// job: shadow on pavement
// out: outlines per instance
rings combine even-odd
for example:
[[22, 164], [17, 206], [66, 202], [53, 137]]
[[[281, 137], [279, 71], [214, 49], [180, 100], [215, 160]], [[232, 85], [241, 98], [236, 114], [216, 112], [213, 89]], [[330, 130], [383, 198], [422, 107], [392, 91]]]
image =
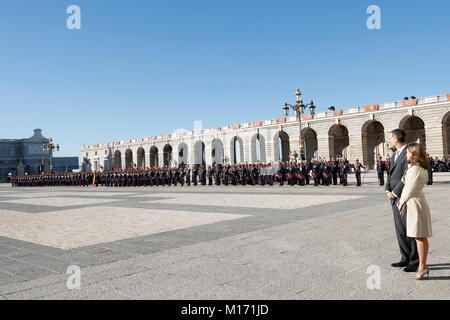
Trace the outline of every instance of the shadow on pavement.
[[440, 263], [436, 264], [429, 264], [428, 266], [430, 270], [450, 270], [450, 263]]

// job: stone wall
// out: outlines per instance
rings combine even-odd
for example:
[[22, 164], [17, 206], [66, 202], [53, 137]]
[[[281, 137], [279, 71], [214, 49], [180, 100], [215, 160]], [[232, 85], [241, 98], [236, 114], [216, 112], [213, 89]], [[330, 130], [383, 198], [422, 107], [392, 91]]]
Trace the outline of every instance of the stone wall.
[[[333, 159], [344, 145], [342, 154], [352, 161], [359, 159], [366, 165], [374, 163], [373, 159], [376, 155], [384, 157], [390, 155], [389, 132], [399, 127], [407, 130], [410, 139], [420, 137], [430, 155], [441, 157], [448, 154], [449, 147], [450, 95], [422, 98], [415, 101], [403, 101], [349, 109], [333, 112], [322, 112], [301, 121], [302, 129], [310, 128], [309, 134], [317, 136], [317, 157], [325, 159]], [[201, 164], [202, 142], [204, 146], [204, 156], [206, 165], [225, 162], [231, 164], [235, 163], [235, 139], [241, 143], [241, 163], [252, 163], [256, 158], [256, 138], [260, 136], [261, 157], [264, 162], [275, 162], [281, 157], [280, 150], [279, 135], [288, 136], [289, 150], [285, 150], [291, 159], [294, 151], [300, 155], [300, 125], [296, 116], [271, 120], [232, 125], [223, 127], [176, 133], [167, 135], [115, 142], [82, 147], [81, 155], [91, 160], [94, 170], [108, 170], [114, 166], [114, 155], [117, 150], [121, 153], [121, 167], [126, 168], [126, 151], [132, 152], [132, 163], [137, 164], [138, 148], [144, 149], [145, 165], [150, 166], [150, 148], [155, 145], [158, 149], [159, 165], [164, 163], [163, 149], [169, 144], [172, 148], [172, 165], [179, 164], [179, 149], [184, 148], [184, 158], [190, 164]], [[218, 161], [212, 157], [213, 144], [223, 157]], [[376, 126], [380, 131], [367, 134], [370, 123], [379, 122]], [[384, 143], [379, 143], [381, 136], [381, 142], [384, 134]], [[304, 143], [308, 145], [308, 136]], [[419, 124], [424, 127], [413, 127]], [[287, 146], [286, 140], [282, 145]]]

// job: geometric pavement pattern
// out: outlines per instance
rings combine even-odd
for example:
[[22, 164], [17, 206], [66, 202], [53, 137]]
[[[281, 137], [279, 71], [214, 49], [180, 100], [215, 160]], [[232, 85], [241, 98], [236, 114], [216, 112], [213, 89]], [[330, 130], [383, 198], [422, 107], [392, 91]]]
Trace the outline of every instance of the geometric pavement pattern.
[[[399, 258], [391, 210], [381, 187], [377, 186], [375, 174], [370, 172], [362, 188], [335, 186], [325, 187], [231, 186], [104, 188], [100, 187], [12, 188], [8, 184], [0, 185], [0, 299], [81, 299], [85, 298], [126, 299], [244, 299], [307, 299], [311, 298], [326, 299], [411, 299], [415, 298], [449, 299], [450, 261], [450, 201], [448, 197], [450, 174], [435, 175], [436, 184], [425, 188], [432, 209], [433, 234], [430, 243], [430, 282], [411, 281], [411, 276], [388, 266]], [[74, 291], [65, 288], [66, 270], [71, 264], [82, 267], [82, 289]], [[368, 290], [367, 285], [367, 268], [372, 265], [381, 267], [381, 290]]]

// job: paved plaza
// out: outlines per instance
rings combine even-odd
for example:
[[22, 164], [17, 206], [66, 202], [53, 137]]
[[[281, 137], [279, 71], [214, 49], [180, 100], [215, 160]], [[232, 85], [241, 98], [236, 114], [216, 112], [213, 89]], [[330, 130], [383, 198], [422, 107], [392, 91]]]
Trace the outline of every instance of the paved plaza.
[[[424, 189], [432, 210], [434, 236], [430, 240], [430, 278], [425, 281], [414, 281], [414, 273], [406, 273], [389, 266], [400, 258], [391, 208], [384, 195], [383, 188], [377, 185], [375, 173], [371, 171], [365, 178], [363, 187], [357, 188], [351, 175], [349, 187], [280, 186], [215, 186], [115, 188], [97, 187], [13, 188], [6, 184], [0, 185], [0, 300], [9, 299], [450, 299], [450, 173], [435, 174], [435, 185]], [[76, 266], [80, 267], [80, 289], [69, 289], [67, 280], [73, 275], [66, 272]], [[371, 285], [379, 270], [379, 287]]]

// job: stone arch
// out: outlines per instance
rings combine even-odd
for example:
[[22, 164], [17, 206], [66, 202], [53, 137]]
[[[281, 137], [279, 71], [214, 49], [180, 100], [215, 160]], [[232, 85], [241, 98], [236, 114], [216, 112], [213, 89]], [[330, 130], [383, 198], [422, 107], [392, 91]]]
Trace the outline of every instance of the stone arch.
[[445, 114], [442, 121], [442, 130], [443, 144], [444, 156], [448, 157], [449, 155], [450, 157], [450, 111]]
[[275, 134], [274, 139], [274, 157], [275, 161], [281, 161], [285, 162], [289, 161], [290, 157], [290, 143], [289, 136], [285, 131], [281, 130]]
[[419, 142], [426, 150], [426, 144], [425, 125], [424, 121], [420, 117], [413, 115], [404, 118], [400, 121], [399, 128], [403, 129], [406, 133], [406, 143]]
[[121, 169], [122, 167], [122, 155], [120, 150], [116, 150], [114, 154], [114, 169]]
[[128, 169], [132, 168], [134, 167], [133, 158], [133, 153], [131, 149], [127, 149], [125, 153], [125, 168]]
[[211, 156], [213, 164], [217, 164], [222, 165], [224, 162], [224, 150], [223, 143], [220, 139], [216, 138], [212, 141], [211, 146]]
[[310, 161], [314, 158], [318, 159], [318, 143], [317, 134], [315, 130], [311, 128], [307, 127], [309, 128], [304, 128], [301, 133], [301, 139], [303, 140], [304, 150], [306, 160]]
[[241, 137], [235, 136], [231, 139], [230, 147], [231, 153], [231, 162], [232, 164], [236, 164], [243, 163], [244, 161], [244, 145], [243, 140]]
[[384, 126], [380, 121], [374, 120], [368, 120], [362, 127], [362, 140], [363, 162], [368, 168], [373, 169], [375, 166], [377, 160], [380, 156], [384, 158], [385, 154], [386, 155]]
[[158, 149], [156, 146], [152, 146], [150, 149], [150, 166], [153, 167], [157, 167], [159, 166]]
[[188, 147], [186, 143], [182, 142], [178, 145], [178, 166], [183, 167], [185, 167], [188, 163]]
[[145, 168], [146, 164], [145, 155], [145, 151], [141, 146], [137, 151], [137, 168]]
[[172, 147], [170, 144], [166, 144], [163, 149], [163, 156], [164, 166], [170, 167], [172, 162]]
[[265, 163], [266, 161], [266, 144], [265, 137], [261, 134], [258, 132], [252, 136], [251, 141], [251, 159], [252, 163], [256, 163], [260, 162]]
[[347, 127], [341, 124], [334, 124], [329, 130], [329, 149], [330, 159], [335, 159], [339, 157], [343, 157], [348, 159], [348, 154], [347, 149], [350, 145], [349, 140], [349, 133]]
[[194, 164], [197, 165], [206, 166], [205, 155], [205, 145], [203, 141], [199, 140], [194, 144]]

